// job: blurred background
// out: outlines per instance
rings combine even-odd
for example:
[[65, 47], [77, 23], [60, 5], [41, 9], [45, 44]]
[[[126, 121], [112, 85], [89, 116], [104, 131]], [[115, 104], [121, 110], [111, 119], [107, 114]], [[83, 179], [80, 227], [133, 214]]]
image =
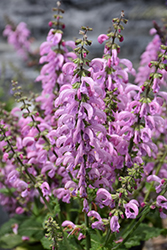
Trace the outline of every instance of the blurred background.
[[[64, 18], [64, 22], [66, 26], [64, 33], [64, 38], [72, 40], [79, 37], [78, 31], [82, 25], [92, 27], [93, 31], [88, 34], [93, 43], [90, 49], [90, 58], [102, 56], [104, 46], [99, 44], [97, 40], [98, 35], [102, 33], [106, 33], [112, 25], [112, 18], [119, 17], [122, 10], [125, 12], [125, 17], [128, 21], [123, 32], [124, 40], [121, 44], [121, 50], [120, 57], [130, 59], [137, 70], [138, 64], [139, 66], [140, 54], [144, 52], [145, 48], [152, 38], [149, 34], [149, 30], [153, 27], [152, 20], [155, 20], [160, 26], [162, 23], [161, 18], [167, 18], [167, 6], [165, 0], [139, 0], [137, 1], [131, 0], [67, 0], [61, 0], [62, 7], [65, 11]], [[53, 20], [53, 14], [52, 8], [56, 6], [56, 0], [1, 0], [0, 3], [0, 82], [0, 101], [11, 100], [11, 80], [16, 78], [23, 87], [28, 91], [40, 92], [41, 88], [39, 83], [33, 82], [40, 72], [31, 67], [28, 67], [26, 62], [21, 59], [10, 45], [7, 44], [6, 39], [2, 35], [2, 33], [6, 24], [6, 17], [10, 18], [16, 25], [20, 22], [26, 22], [34, 41], [31, 48], [35, 51], [46, 38], [49, 29], [48, 22]], [[8, 217], [4, 210], [0, 206], [0, 225], [6, 221]]]
[[[125, 12], [125, 17], [128, 21], [123, 32], [124, 40], [121, 44], [121, 50], [120, 57], [130, 59], [133, 63], [134, 67], [137, 68], [141, 54], [148, 43], [152, 38], [149, 34], [149, 30], [153, 27], [152, 20], [156, 20], [160, 25], [162, 17], [167, 17], [167, 6], [165, 0], [140, 0], [136, 1], [132, 0], [81, 0], [61, 0], [62, 7], [65, 11], [64, 20], [66, 27], [64, 31], [64, 39], [74, 39], [79, 37], [78, 31], [82, 25], [92, 27], [93, 31], [88, 34], [93, 43], [91, 47], [89, 57], [92, 58], [101, 56], [103, 51], [104, 45], [100, 45], [97, 41], [98, 34], [106, 33], [112, 25], [112, 18], [119, 17], [122, 10]], [[56, 6], [56, 0], [0, 0], [0, 35], [2, 33], [6, 24], [7, 17], [17, 25], [20, 22], [25, 22], [31, 32], [31, 37], [33, 37], [32, 50], [36, 50], [45, 39], [49, 30], [48, 22], [53, 19], [54, 12], [51, 9]], [[31, 67], [27, 67], [26, 62], [23, 62], [17, 55], [13, 48], [6, 43], [6, 39], [1, 35], [0, 38], [0, 67], [1, 71], [0, 80], [0, 99], [6, 100], [6, 95], [10, 96], [11, 83], [11, 79], [18, 79], [20, 84], [28, 90], [40, 91], [40, 83], [34, 83], [34, 79], [38, 76], [38, 71]]]

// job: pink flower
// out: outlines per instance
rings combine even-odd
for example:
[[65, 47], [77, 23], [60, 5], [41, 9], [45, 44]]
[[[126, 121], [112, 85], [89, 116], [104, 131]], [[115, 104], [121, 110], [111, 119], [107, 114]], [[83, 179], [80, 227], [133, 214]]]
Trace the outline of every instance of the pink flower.
[[23, 147], [28, 147], [33, 145], [35, 141], [33, 137], [26, 137], [24, 138], [22, 144], [23, 142]]
[[12, 229], [14, 234], [18, 234], [18, 227], [20, 226], [16, 223], [12, 225]]
[[87, 215], [88, 217], [92, 216], [96, 218], [97, 220], [101, 220], [101, 217], [98, 212], [97, 212], [93, 210], [89, 211]]
[[167, 209], [167, 200], [164, 196], [160, 195], [157, 197], [156, 205], [157, 203], [157, 207], [158, 205], [159, 207]]
[[[155, 190], [156, 188], [156, 193], [157, 193], [161, 192], [161, 188], [163, 185], [163, 181], [161, 180], [162, 179], [155, 175], [150, 175], [147, 177], [147, 181], [149, 182], [154, 181], [156, 185]], [[159, 183], [159, 185], [156, 184]]]
[[9, 155], [6, 151], [3, 155], [3, 161], [6, 162], [8, 160], [9, 156]]
[[105, 206], [111, 206], [112, 202], [111, 194], [105, 189], [103, 188], [99, 188], [99, 189], [96, 194], [96, 201], [100, 204], [98, 205], [102, 208]]
[[130, 202], [124, 205], [125, 209], [125, 213], [127, 218], [131, 218], [132, 219], [136, 218], [136, 217], [138, 214], [138, 209], [139, 203], [135, 200], [131, 200]]
[[17, 207], [15, 211], [17, 215], [18, 214], [22, 214], [24, 211], [25, 210], [21, 207]]
[[67, 220], [65, 220], [62, 224], [61, 226], [63, 227], [74, 228], [77, 226], [72, 222]]
[[104, 224], [101, 217], [98, 212], [97, 212], [93, 210], [92, 210], [88, 212], [87, 216], [90, 217], [90, 216], [95, 217], [98, 221], [93, 222], [91, 226], [92, 226], [92, 229], [96, 229], [94, 228], [104, 231]]
[[101, 44], [105, 41], [109, 39], [109, 38], [106, 34], [102, 34], [98, 36], [98, 42]]
[[118, 221], [118, 217], [116, 216], [112, 216], [111, 220], [110, 221], [110, 228], [112, 232], [119, 232], [120, 225], [119, 225]]
[[30, 238], [27, 236], [22, 236], [22, 240], [25, 241], [29, 241]]
[[51, 195], [49, 184], [47, 182], [43, 182], [41, 186], [40, 187], [42, 191], [44, 197], [50, 195]]
[[70, 192], [69, 190], [65, 190], [64, 188], [59, 188], [53, 192], [54, 194], [55, 195], [56, 195], [58, 199], [62, 199], [63, 202], [70, 203], [70, 197], [71, 199]]
[[60, 33], [56, 33], [55, 34], [54, 29], [51, 29], [48, 34], [47, 39], [47, 41], [51, 42], [53, 46], [55, 46], [60, 42], [62, 38], [62, 34]]

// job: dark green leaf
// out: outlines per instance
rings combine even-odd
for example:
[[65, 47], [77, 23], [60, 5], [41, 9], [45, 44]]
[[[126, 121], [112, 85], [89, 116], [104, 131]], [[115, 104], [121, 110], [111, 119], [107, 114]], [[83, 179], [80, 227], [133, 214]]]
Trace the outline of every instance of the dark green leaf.
[[44, 234], [44, 230], [41, 223], [39, 222], [34, 218], [31, 218], [26, 220], [19, 226], [18, 230], [18, 234], [20, 234], [22, 236], [27, 236], [32, 237], [32, 236], [36, 239], [41, 240], [39, 239], [43, 238]]
[[150, 239], [150, 238], [157, 237], [161, 234], [161, 229], [159, 228], [151, 227], [147, 224], [143, 223], [141, 223], [137, 229], [136, 229], [132, 235], [128, 240], [129, 241], [125, 242], [125, 246], [128, 248], [131, 248], [129, 247], [140, 245], [141, 240], [142, 241], [146, 241]]
[[8, 234], [12, 233], [13, 232], [12, 227], [15, 223], [16, 224], [20, 225], [20, 223], [24, 221], [26, 217], [22, 215], [18, 215], [12, 218], [1, 226], [0, 231], [0, 237], [5, 235]]
[[40, 241], [41, 243], [45, 250], [46, 249], [51, 249], [50, 245], [52, 245], [52, 241], [47, 238], [44, 236]]
[[7, 196], [12, 196], [10, 195], [14, 193], [13, 192], [17, 189], [13, 188], [8, 189], [10, 188], [6, 189], [8, 188], [2, 188], [1, 190], [0, 188], [0, 193], [6, 194], [4, 195]]
[[5, 249], [12, 249], [22, 243], [22, 237], [20, 235], [12, 234], [7, 234], [0, 237], [0, 246]]

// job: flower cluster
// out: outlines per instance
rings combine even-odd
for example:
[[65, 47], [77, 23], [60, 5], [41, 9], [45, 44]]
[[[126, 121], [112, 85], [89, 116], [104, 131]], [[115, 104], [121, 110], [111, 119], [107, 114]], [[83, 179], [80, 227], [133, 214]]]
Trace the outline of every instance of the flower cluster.
[[28, 54], [30, 50], [30, 45], [31, 43], [29, 38], [30, 36], [30, 32], [27, 27], [27, 24], [23, 22], [22, 22], [18, 24], [19, 25], [15, 27], [15, 26], [10, 24], [6, 25], [5, 29], [3, 32], [3, 36], [6, 36], [7, 38], [8, 43], [12, 45], [17, 52], [23, 59], [27, 59]]
[[[116, 42], [117, 38], [122, 43], [124, 39], [121, 33], [127, 21], [122, 10], [120, 18], [113, 18], [114, 31], [98, 36], [99, 44], [105, 43], [104, 52], [101, 58], [87, 59], [88, 49], [91, 43], [87, 36], [92, 29], [88, 27], [82, 27], [79, 33], [82, 37], [74, 41], [63, 41], [63, 30], [65, 26], [61, 21], [63, 12], [58, 1], [55, 16], [56, 21], [48, 23], [51, 27], [46, 40], [40, 47], [40, 63], [42, 67], [39, 75], [36, 80], [42, 82], [42, 93], [34, 100], [34, 110], [30, 108], [31, 104], [29, 100], [21, 94], [19, 85], [13, 81], [13, 89], [17, 101], [22, 103], [21, 108], [14, 108], [9, 114], [2, 109], [0, 122], [1, 140], [0, 144], [2, 161], [0, 168], [0, 204], [4, 206], [11, 215], [20, 214], [30, 217], [34, 215], [50, 216], [44, 227], [47, 231], [46, 237], [39, 237], [40, 243], [46, 248], [46, 241], [54, 249], [59, 249], [69, 239], [73, 237], [81, 249], [90, 249], [96, 240], [91, 241], [98, 231], [101, 249], [117, 249], [122, 245], [126, 246], [126, 242], [133, 232], [152, 210], [158, 210], [161, 218], [167, 218], [167, 199], [165, 194], [167, 185], [166, 162], [167, 153], [166, 140], [166, 121], [167, 95], [163, 88], [167, 85], [167, 53], [166, 38], [159, 35], [159, 30], [155, 28], [150, 31], [154, 37], [141, 57], [141, 64], [137, 73], [128, 59], [119, 59], [120, 46]], [[14, 43], [17, 50], [21, 48], [28, 48], [27, 37], [30, 33], [26, 30], [26, 26], [21, 23], [14, 32], [8, 25], [3, 34], [8, 35], [9, 42]], [[129, 82], [129, 75], [133, 76], [135, 84]], [[31, 241], [28, 235], [23, 235], [27, 241]], [[17, 223], [18, 234], [21, 224]]]

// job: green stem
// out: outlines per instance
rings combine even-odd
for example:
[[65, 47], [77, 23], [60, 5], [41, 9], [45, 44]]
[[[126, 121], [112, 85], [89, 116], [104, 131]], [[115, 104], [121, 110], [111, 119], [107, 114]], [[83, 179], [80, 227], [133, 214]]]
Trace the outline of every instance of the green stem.
[[108, 230], [104, 244], [104, 248], [105, 247], [111, 234], [111, 230], [109, 226]]
[[89, 227], [89, 218], [85, 212], [85, 217], [86, 231], [86, 250], [89, 250], [91, 247], [91, 242], [90, 235], [88, 231]]
[[103, 246], [106, 247], [108, 242], [111, 241], [109, 242], [114, 242], [114, 241], [116, 238], [116, 232], [111, 233], [110, 227], [109, 229], [106, 236], [105, 242]]

